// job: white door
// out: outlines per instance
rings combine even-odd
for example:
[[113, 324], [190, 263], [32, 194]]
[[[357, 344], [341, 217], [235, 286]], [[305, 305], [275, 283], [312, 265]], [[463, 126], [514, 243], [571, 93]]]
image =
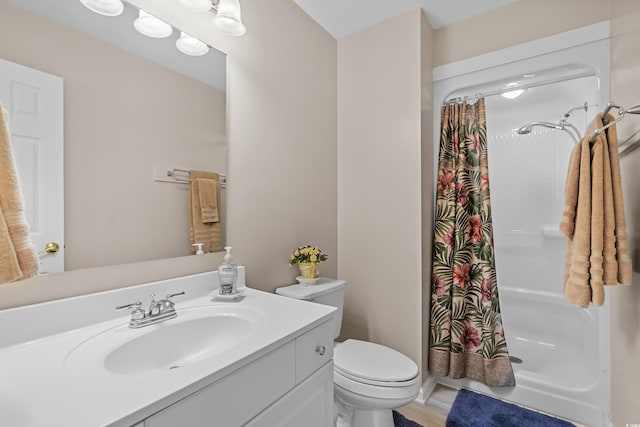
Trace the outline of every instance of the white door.
[[[25, 204], [26, 217], [29, 224], [32, 240], [40, 255], [40, 267], [41, 273], [59, 272], [64, 270], [64, 194], [63, 171], [63, 78], [4, 60], [0, 58], [0, 101], [9, 113], [9, 127]], [[60, 250], [54, 252], [56, 244]]]

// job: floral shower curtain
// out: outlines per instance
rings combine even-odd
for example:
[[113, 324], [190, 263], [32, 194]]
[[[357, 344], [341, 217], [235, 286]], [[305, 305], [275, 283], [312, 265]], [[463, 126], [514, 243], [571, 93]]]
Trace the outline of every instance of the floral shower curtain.
[[484, 98], [480, 98], [475, 104], [451, 104], [444, 106], [442, 110], [433, 253], [429, 366], [432, 374], [454, 378], [468, 378], [483, 382], [490, 386], [514, 386], [515, 381], [502, 326], [495, 267], [489, 184]]

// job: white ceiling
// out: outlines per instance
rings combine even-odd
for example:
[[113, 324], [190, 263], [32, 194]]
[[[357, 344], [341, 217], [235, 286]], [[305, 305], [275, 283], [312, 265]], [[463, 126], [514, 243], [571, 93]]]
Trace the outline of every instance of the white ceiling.
[[339, 39], [391, 18], [420, 7], [428, 18], [431, 25], [434, 29], [467, 19], [493, 9], [512, 3], [517, 0], [292, 0], [298, 5], [336, 39]]

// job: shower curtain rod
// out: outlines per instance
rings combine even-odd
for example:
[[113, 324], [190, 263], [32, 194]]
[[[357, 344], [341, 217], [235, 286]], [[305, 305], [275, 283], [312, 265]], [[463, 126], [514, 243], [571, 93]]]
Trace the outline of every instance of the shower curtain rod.
[[603, 131], [624, 118], [628, 114], [640, 114], [640, 104], [627, 109], [609, 102], [601, 114], [601, 118], [605, 118], [612, 108], [616, 108], [618, 111], [618, 116], [611, 122], [607, 124], [601, 128], [595, 130], [592, 135], [591, 142], [595, 141], [595, 137], [599, 135]]
[[[538, 87], [574, 79], [579, 78], [592, 76], [593, 74], [587, 71], [569, 76], [562, 76], [515, 86], [508, 87], [502, 86], [497, 89], [485, 91], [479, 91], [469, 95], [464, 95], [447, 99], [443, 103], [443, 105], [447, 105], [469, 101], [474, 101], [480, 98], [484, 98], [497, 95], [500, 95], [507, 92]], [[466, 90], [472, 90], [473, 87], [468, 87], [460, 89], [460, 93]], [[489, 82], [485, 87], [491, 85]]]

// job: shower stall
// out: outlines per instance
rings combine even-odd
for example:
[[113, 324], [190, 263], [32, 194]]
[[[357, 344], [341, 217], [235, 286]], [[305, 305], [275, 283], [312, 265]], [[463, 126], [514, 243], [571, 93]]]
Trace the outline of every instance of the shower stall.
[[[448, 100], [485, 94], [494, 238], [498, 286], [506, 339], [516, 378], [516, 387], [491, 388], [475, 381], [437, 378], [437, 382], [456, 388], [467, 388], [590, 426], [604, 427], [608, 421], [610, 369], [609, 340], [609, 305], [584, 309], [572, 306], [564, 300], [563, 287], [566, 241], [558, 229], [564, 204], [564, 188], [570, 154], [575, 144], [575, 128], [581, 134], [596, 114], [602, 112], [608, 100], [609, 75], [608, 23], [602, 23], [511, 49], [486, 55], [434, 71], [436, 111]], [[525, 90], [517, 97], [504, 97], [499, 94], [519, 90]], [[435, 123], [441, 123], [438, 110]], [[538, 122], [527, 129], [526, 124]]]

